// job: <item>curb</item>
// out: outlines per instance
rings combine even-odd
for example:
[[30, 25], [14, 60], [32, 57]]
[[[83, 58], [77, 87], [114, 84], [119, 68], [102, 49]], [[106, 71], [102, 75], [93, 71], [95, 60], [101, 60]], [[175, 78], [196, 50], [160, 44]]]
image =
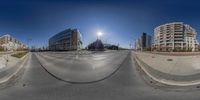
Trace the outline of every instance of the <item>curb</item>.
[[26, 55], [25, 55], [21, 58], [20, 59], [20, 60], [24, 60], [27, 56], [28, 54], [29, 56], [29, 52], [27, 52]]
[[142, 70], [142, 72], [143, 70], [145, 74], [153, 80], [159, 83], [170, 86], [175, 86], [184, 87], [191, 86], [195, 86], [200, 84], [200, 80], [190, 81], [182, 81], [168, 80], [164, 78], [157, 78], [160, 76], [158, 75], [155, 76], [155, 73], [153, 74], [146, 68], [142, 61], [138, 58], [136, 54], [134, 54], [134, 59], [136, 63]]
[[[14, 81], [20, 78], [21, 74], [22, 76], [25, 70], [24, 64], [27, 62], [27, 59], [26, 59], [29, 54], [28, 52], [26, 55], [19, 59], [21, 60], [15, 65], [19, 66], [20, 67], [18, 68], [17, 68], [15, 72], [10, 75], [6, 75], [1, 79], [0, 80], [0, 88], [4, 88], [10, 85], [11, 84], [13, 84], [13, 80]], [[20, 62], [21, 62], [20, 65], [17, 64]]]

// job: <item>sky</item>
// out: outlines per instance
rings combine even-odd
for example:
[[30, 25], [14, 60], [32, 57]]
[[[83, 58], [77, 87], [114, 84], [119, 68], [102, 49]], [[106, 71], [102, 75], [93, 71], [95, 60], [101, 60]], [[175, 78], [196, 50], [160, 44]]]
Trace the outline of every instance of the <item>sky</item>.
[[27, 44], [27, 40], [31, 40], [28, 45], [32, 46], [33, 45], [39, 47], [48, 45], [48, 39], [57, 33], [69, 28], [77, 28], [81, 33], [83, 37], [82, 39], [85, 46], [97, 39], [97, 32], [101, 32], [104, 34], [100, 37], [104, 43], [118, 44], [122, 47], [129, 48], [129, 44], [134, 44], [134, 41], [140, 36], [142, 32], [146, 32], [152, 36], [154, 35], [154, 28], [159, 25], [171, 22], [183, 22], [193, 27], [198, 33], [198, 39], [200, 42], [200, 1], [196, 0], [70, 0], [72, 1], [64, 0], [33, 0], [35, 1], [27, 0], [0, 0], [0, 35], [11, 34], [19, 40], [26, 44]]

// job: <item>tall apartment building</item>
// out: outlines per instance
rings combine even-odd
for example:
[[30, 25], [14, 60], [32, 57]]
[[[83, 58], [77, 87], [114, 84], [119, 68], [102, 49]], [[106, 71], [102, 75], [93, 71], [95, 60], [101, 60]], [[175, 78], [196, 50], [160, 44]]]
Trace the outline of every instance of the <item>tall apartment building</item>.
[[182, 51], [180, 50], [187, 51], [194, 51], [198, 49], [198, 44], [199, 44], [196, 38], [197, 34], [197, 32], [192, 27], [188, 25], [183, 23], [184, 22], [171, 22], [173, 23], [169, 23], [162, 25], [159, 26], [154, 29], [154, 48], [159, 51]]
[[0, 47], [4, 49], [6, 51], [21, 50], [26, 48], [26, 46], [18, 40], [12, 36], [8, 34], [1, 36], [0, 39]]
[[147, 50], [151, 50], [151, 36], [146, 33], [142, 33], [141, 37], [138, 38], [135, 45], [136, 46], [136, 50], [146, 51]]
[[65, 30], [61, 32], [60, 32], [49, 39], [49, 50], [54, 51], [70, 50], [76, 50], [80, 49], [80, 47], [82, 43], [81, 39], [81, 35], [78, 29], [67, 29]]

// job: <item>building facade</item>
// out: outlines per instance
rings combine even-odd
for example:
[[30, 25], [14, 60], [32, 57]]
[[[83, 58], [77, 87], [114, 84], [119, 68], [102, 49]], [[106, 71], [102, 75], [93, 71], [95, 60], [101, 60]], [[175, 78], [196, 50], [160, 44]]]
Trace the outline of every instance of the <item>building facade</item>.
[[188, 25], [183, 23], [184, 22], [171, 22], [173, 23], [169, 23], [162, 25], [159, 26], [154, 29], [154, 46], [155, 50], [160, 51], [193, 51], [198, 50], [198, 44], [199, 44], [196, 38], [197, 34], [197, 32], [192, 27]]
[[88, 45], [88, 50], [100, 51], [104, 50], [104, 45], [100, 39], [97, 39], [96, 41]]
[[12, 36], [8, 34], [1, 36], [0, 39], [0, 46], [3, 50], [4, 48], [4, 51], [8, 51], [21, 50], [26, 49], [26, 45], [25, 45], [18, 40]]
[[76, 50], [80, 49], [82, 43], [81, 39], [81, 35], [78, 29], [67, 29], [65, 30], [61, 32], [60, 32], [49, 39], [49, 50], [54, 51], [59, 51], [72, 50]]
[[136, 47], [135, 46], [136, 50], [146, 51], [150, 51], [151, 49], [151, 36], [146, 33], [142, 33], [141, 37], [139, 37], [136, 41], [135, 45]]

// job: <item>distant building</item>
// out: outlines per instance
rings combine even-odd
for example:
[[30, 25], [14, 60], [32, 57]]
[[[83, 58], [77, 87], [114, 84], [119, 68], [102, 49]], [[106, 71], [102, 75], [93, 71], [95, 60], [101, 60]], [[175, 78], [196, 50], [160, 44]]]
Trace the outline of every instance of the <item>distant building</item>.
[[72, 50], [76, 50], [80, 49], [82, 43], [81, 39], [81, 35], [78, 29], [67, 29], [63, 31], [58, 33], [49, 39], [49, 50], [54, 51]]
[[98, 50], [96, 51], [101, 50], [99, 51], [104, 50], [104, 46], [101, 40], [97, 39], [96, 41], [88, 45], [88, 50]]
[[18, 40], [10, 35], [8, 34], [1, 36], [0, 39], [0, 48], [2, 48], [6, 51], [8, 51], [21, 50], [26, 49], [26, 46]]
[[141, 37], [139, 37], [136, 41], [135, 46], [136, 50], [146, 51], [150, 51], [151, 49], [151, 36], [146, 33], [142, 33]]
[[135, 44], [135, 50], [141, 50], [141, 38], [137, 38], [139, 39], [136, 39]]
[[196, 38], [197, 37], [197, 33], [195, 29], [188, 25], [183, 23], [184, 22], [171, 22], [173, 23], [169, 23], [162, 25], [159, 26], [154, 29], [154, 48], [158, 51], [194, 51], [198, 50], [198, 44], [199, 44]]
[[104, 44], [104, 48], [110, 50], [118, 50], [119, 49], [119, 45], [106, 44]]

